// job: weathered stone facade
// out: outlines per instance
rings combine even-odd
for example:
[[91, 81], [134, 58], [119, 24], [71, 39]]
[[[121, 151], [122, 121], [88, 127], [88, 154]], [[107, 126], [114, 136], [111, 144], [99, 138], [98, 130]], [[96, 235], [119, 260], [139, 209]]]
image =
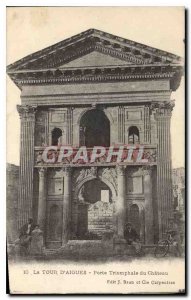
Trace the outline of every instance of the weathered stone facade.
[[[26, 222], [29, 216], [33, 217], [43, 230], [47, 247], [59, 247], [72, 239], [92, 239], [101, 238], [103, 232], [111, 231], [123, 239], [125, 222], [131, 221], [138, 232], [143, 243], [150, 244], [156, 242], [168, 226], [172, 213], [172, 183], [170, 133], [170, 121], [174, 102], [170, 99], [171, 91], [178, 88], [182, 72], [181, 59], [175, 55], [96, 30], [92, 29], [24, 58], [8, 67], [8, 74], [21, 90], [22, 105], [18, 109], [21, 119], [21, 149], [18, 216], [18, 227]], [[84, 145], [91, 148], [95, 145], [108, 147], [114, 145], [118, 150], [121, 144], [140, 145], [144, 146], [143, 156], [145, 160], [107, 163], [106, 159], [102, 158], [94, 163], [73, 165], [66, 159], [52, 165], [44, 162], [41, 156], [45, 146], [71, 145], [77, 148]]]

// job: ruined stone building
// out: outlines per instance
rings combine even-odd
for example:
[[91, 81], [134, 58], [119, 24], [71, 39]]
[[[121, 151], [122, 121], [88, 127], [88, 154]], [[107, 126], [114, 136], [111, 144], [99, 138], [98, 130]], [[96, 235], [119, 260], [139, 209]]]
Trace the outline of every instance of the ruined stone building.
[[[44, 233], [45, 244], [47, 248], [57, 248], [71, 240], [101, 239], [104, 232], [110, 231], [123, 238], [125, 222], [130, 221], [140, 235], [141, 241], [146, 244], [151, 244], [157, 241], [169, 225], [169, 220], [172, 216], [173, 206], [171, 157], [170, 122], [174, 103], [171, 99], [171, 92], [176, 90], [179, 86], [182, 73], [182, 59], [176, 55], [94, 29], [90, 29], [42, 50], [27, 56], [8, 66], [7, 73], [21, 91], [21, 103], [18, 107], [21, 122], [20, 145], [20, 166], [18, 212], [18, 227], [22, 226], [31, 216], [39, 224]], [[82, 145], [91, 150], [95, 146], [114, 146], [115, 152], [122, 145], [134, 145], [136, 149], [143, 145], [143, 159], [117, 162], [115, 159], [110, 163], [103, 157], [93, 162], [73, 164], [66, 159], [52, 164], [44, 161], [41, 156], [45, 148], [50, 145], [55, 146], [49, 156], [58, 154], [59, 150], [53, 150], [62, 145], [70, 145], [77, 150]]]

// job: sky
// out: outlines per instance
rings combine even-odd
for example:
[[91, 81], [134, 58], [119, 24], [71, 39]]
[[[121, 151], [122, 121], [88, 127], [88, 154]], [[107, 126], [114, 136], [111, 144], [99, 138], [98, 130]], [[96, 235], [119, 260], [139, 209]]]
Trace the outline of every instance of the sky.
[[[7, 12], [7, 65], [16, 61], [27, 55], [51, 45], [88, 29], [93, 28], [97, 29], [163, 50], [176, 54], [184, 58], [184, 7], [71, 7], [8, 7]], [[20, 121], [18, 113], [16, 109], [16, 104], [21, 104], [20, 95], [20, 91], [7, 75], [7, 162], [19, 165], [19, 151]], [[184, 145], [185, 141], [184, 126], [184, 77], [177, 91], [172, 93], [171, 98], [175, 100], [175, 107], [173, 111], [171, 122], [172, 165], [175, 168], [184, 166]]]

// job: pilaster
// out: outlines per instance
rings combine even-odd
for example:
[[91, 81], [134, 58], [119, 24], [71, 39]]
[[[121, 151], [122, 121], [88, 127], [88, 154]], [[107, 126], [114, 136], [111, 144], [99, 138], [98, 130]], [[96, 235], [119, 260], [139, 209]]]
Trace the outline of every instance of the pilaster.
[[145, 105], [144, 110], [144, 140], [145, 144], [147, 144], [151, 143], [151, 132], [150, 128], [151, 130], [150, 125], [150, 109], [148, 105]]
[[117, 173], [117, 184], [118, 190], [117, 194], [116, 209], [117, 227], [117, 233], [120, 238], [124, 238], [125, 221], [126, 215], [125, 194], [126, 196], [125, 187], [125, 170], [124, 166], [118, 166], [116, 167]]
[[119, 143], [124, 143], [125, 141], [125, 111], [124, 106], [119, 106], [118, 113], [118, 139]]
[[68, 243], [67, 242], [70, 236], [71, 230], [71, 168], [69, 167], [65, 167], [64, 169], [63, 167], [64, 175], [64, 187], [63, 206], [63, 225], [62, 240], [62, 244]]
[[67, 136], [66, 134], [67, 143], [68, 145], [72, 145], [73, 143], [73, 109], [71, 106], [69, 109], [68, 107], [67, 114]]

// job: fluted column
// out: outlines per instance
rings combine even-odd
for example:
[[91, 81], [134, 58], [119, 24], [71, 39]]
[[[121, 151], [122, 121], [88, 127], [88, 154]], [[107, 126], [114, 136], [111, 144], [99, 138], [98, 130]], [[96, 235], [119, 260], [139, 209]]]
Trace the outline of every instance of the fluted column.
[[33, 200], [33, 178], [34, 156], [34, 139], [35, 117], [36, 107], [32, 106], [24, 105], [17, 105], [17, 109], [19, 113], [21, 121], [20, 147], [20, 167], [19, 180], [18, 215], [18, 226], [19, 228], [28, 221], [28, 218], [33, 216], [32, 210]]
[[116, 204], [116, 208], [117, 226], [117, 233], [119, 237], [123, 238], [124, 236], [125, 221], [126, 215], [126, 211], [125, 194], [126, 196], [125, 187], [125, 168], [122, 166], [117, 166], [117, 183], [118, 191]]
[[64, 173], [64, 187], [63, 206], [63, 223], [62, 240], [62, 244], [68, 243], [67, 242], [70, 236], [71, 228], [71, 169], [70, 167], [66, 167], [63, 169]]
[[143, 168], [144, 184], [144, 188], [145, 206], [145, 243], [148, 244], [153, 244], [154, 240], [153, 213], [153, 208], [152, 189], [152, 171], [151, 167], [148, 166]]
[[155, 115], [157, 123], [157, 138], [158, 142], [157, 149], [157, 190], [158, 204], [159, 226], [159, 238], [162, 238], [162, 234], [166, 231], [169, 226], [169, 222], [172, 216], [173, 210], [173, 204], [172, 181], [172, 177], [171, 154], [171, 142], [170, 129], [170, 125], [172, 110], [174, 104], [173, 100], [168, 102], [158, 103], [154, 106], [156, 106], [156, 113]]
[[38, 219], [38, 224], [43, 231], [44, 233], [45, 229], [46, 211], [46, 168], [40, 168], [39, 171], [39, 191], [38, 208], [38, 216], [37, 221]]

